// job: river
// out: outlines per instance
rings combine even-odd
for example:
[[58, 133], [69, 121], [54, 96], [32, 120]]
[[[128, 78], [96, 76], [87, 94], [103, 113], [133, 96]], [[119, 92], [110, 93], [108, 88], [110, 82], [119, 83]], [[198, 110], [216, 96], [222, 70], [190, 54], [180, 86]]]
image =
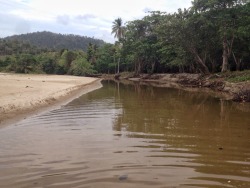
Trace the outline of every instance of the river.
[[37, 115], [0, 129], [0, 188], [61, 188], [106, 187], [110, 188], [135, 187], [172, 187], [195, 188], [199, 187], [216, 188], [229, 187], [246, 188], [250, 187], [250, 104], [239, 104], [213, 97], [203, 92], [192, 92], [170, 88], [162, 88], [131, 83], [123, 84], [104, 80], [102, 88], [86, 94], [74, 100], [68, 104], [60, 108]]

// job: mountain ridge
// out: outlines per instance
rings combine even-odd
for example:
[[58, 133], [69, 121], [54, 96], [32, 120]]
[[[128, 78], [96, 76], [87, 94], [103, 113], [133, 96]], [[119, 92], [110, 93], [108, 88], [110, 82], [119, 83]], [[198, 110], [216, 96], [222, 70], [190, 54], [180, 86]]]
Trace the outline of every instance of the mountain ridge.
[[42, 48], [54, 49], [57, 50], [67, 49], [72, 50], [81, 50], [86, 51], [89, 43], [95, 44], [99, 46], [101, 46], [105, 44], [105, 42], [104, 41], [100, 39], [96, 39], [92, 37], [83, 36], [71, 34], [65, 34], [55, 33], [47, 31], [44, 31], [40, 32], [36, 32], [24, 34], [9, 36], [1, 39], [6, 40], [16, 40], [21, 41], [28, 42], [32, 45]]

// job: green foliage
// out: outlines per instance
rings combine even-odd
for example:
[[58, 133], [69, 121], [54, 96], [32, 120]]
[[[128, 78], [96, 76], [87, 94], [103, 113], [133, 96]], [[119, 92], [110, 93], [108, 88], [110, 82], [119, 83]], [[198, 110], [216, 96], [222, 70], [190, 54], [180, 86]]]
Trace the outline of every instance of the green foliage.
[[115, 45], [109, 44], [105, 44], [103, 47], [99, 48], [97, 55], [98, 57], [96, 62], [95, 69], [100, 73], [115, 73], [116, 63], [115, 65], [116, 53], [114, 46]]
[[[192, 7], [189, 9], [179, 10], [173, 14], [169, 14], [158, 12], [154, 12], [140, 20], [135, 20], [127, 23], [125, 30], [126, 32], [122, 40], [123, 45], [121, 51], [123, 61], [122, 64], [129, 65], [137, 73], [144, 72], [148, 73], [159, 72], [180, 72], [203, 73], [207, 74], [211, 72], [225, 71], [229, 69], [232, 70], [241, 70], [250, 68], [249, 64], [250, 58], [250, 43], [248, 42], [250, 38], [250, 8], [250, 4], [243, 1], [231, 0], [195, 0]], [[123, 71], [127, 71], [123, 66]]]
[[9, 64], [7, 68], [7, 70], [16, 72], [17, 73], [27, 73], [36, 72], [34, 71], [38, 69], [36, 68], [38, 65], [36, 59], [33, 55], [29, 54], [23, 54], [19, 55], [14, 56], [16, 57], [10, 56], [12, 57], [7, 57], [5, 61], [6, 64]]
[[93, 65], [97, 64], [96, 63], [97, 54], [98, 46], [94, 44], [94, 45], [91, 43], [89, 43], [87, 51], [87, 58], [88, 62], [89, 62]]
[[[192, 8], [195, 12], [197, 14], [206, 16], [206, 22], [210, 22], [215, 26], [217, 33], [219, 41], [222, 47], [222, 53], [223, 61], [221, 71], [224, 72], [228, 70], [231, 56], [235, 41], [239, 40], [240, 32], [239, 34], [240, 29], [242, 33], [243, 29], [240, 27], [246, 28], [245, 27], [250, 24], [249, 20], [244, 20], [244, 18], [249, 17], [249, 13], [243, 11], [245, 7], [249, 6], [249, 0], [210, 0], [206, 1], [202, 0], [196, 0], [192, 2], [193, 6]], [[242, 21], [245, 23], [241, 25]], [[245, 3], [248, 2], [248, 4]]]
[[62, 65], [58, 64], [56, 64], [55, 68], [55, 72], [54, 73], [59, 75], [63, 75], [67, 73]]
[[235, 82], [236, 83], [237, 82], [250, 81], [250, 75], [245, 75], [243, 76], [238, 76], [233, 78], [229, 78], [228, 81], [231, 82]]
[[248, 70], [249, 71], [245, 71], [239, 72], [238, 71], [231, 73], [233, 72], [229, 73], [226, 73], [222, 75], [224, 78], [225, 76], [227, 81], [237, 83], [237, 82], [250, 81], [250, 71]]
[[24, 42], [16, 40], [8, 40], [0, 39], [0, 55], [4, 55], [21, 54], [38, 54], [45, 50], [32, 45], [30, 43], [26, 42]]
[[82, 57], [84, 58], [79, 58], [73, 61], [72, 64], [71, 68], [70, 69], [70, 73], [77, 76], [88, 76], [96, 73], [96, 71], [94, 71], [93, 66], [94, 65], [92, 65], [88, 62], [86, 58]]
[[122, 20], [121, 18], [117, 18], [113, 23], [112, 30], [112, 34], [114, 34], [114, 37], [118, 39], [118, 41], [122, 40], [124, 38], [125, 32], [125, 26], [124, 28]]
[[77, 51], [67, 50], [64, 49], [59, 52], [46, 52], [40, 51], [35, 54], [29, 53], [16, 53], [15, 54], [13, 50], [11, 55], [1, 56], [0, 61], [0, 70], [10, 71], [18, 73], [36, 73], [59, 74], [70, 74], [82, 76], [85, 75], [90, 75], [96, 73], [93, 66], [88, 62], [86, 58], [86, 54], [81, 50]]
[[50, 58], [43, 60], [44, 61], [40, 63], [42, 63], [42, 70], [47, 74], [53, 74], [55, 71], [55, 65], [53, 61], [53, 59], [48, 59]]

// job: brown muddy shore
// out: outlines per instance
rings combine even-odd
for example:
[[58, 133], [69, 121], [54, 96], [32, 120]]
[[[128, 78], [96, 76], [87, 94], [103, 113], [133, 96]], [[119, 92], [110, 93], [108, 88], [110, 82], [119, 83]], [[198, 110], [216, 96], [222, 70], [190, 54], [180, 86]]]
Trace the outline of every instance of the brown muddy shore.
[[177, 74], [141, 74], [137, 76], [125, 75], [103, 75], [102, 78], [104, 79], [127, 80], [143, 83], [148, 83], [154, 86], [161, 87], [169, 87], [178, 88], [186, 90], [193, 90], [198, 91], [200, 90], [209, 92], [215, 95], [219, 95], [223, 97], [227, 100], [232, 100], [238, 102], [250, 102], [250, 81], [240, 82], [234, 83], [226, 81], [226, 79], [221, 76], [217, 74], [205, 75], [199, 74], [179, 73]]

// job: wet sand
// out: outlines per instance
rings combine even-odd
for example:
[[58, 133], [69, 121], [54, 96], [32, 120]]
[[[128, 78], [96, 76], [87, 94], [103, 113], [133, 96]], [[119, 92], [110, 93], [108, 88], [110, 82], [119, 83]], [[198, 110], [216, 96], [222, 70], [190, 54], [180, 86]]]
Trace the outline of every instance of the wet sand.
[[82, 94], [101, 87], [99, 82], [97, 78], [82, 77], [59, 75], [48, 75], [16, 74], [0, 73], [0, 125], [14, 121], [24, 118], [29, 114], [36, 113], [40, 110], [50, 107], [56, 104], [62, 104], [68, 102], [74, 98]]

